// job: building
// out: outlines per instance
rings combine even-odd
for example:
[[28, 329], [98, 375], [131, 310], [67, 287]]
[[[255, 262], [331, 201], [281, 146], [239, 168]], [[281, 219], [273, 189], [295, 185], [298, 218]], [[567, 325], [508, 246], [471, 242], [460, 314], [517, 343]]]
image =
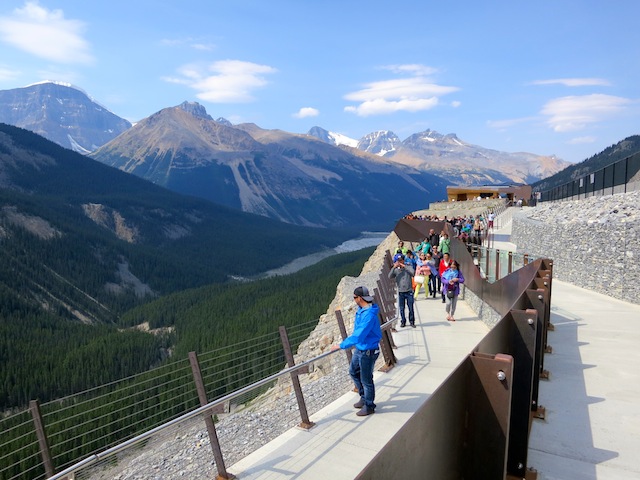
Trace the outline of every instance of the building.
[[512, 185], [508, 186], [492, 185], [487, 186], [447, 186], [448, 202], [457, 201], [477, 200], [479, 197], [483, 199], [489, 198], [494, 199], [503, 198], [511, 200], [515, 200], [522, 199], [526, 201], [531, 198], [532, 188], [528, 185]]

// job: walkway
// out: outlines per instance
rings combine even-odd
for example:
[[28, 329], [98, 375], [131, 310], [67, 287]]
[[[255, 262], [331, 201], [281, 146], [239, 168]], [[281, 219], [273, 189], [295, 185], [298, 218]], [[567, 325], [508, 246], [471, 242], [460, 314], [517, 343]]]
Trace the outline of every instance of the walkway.
[[[387, 373], [375, 372], [377, 413], [367, 417], [357, 417], [352, 404], [358, 400], [356, 393], [348, 393], [310, 418], [316, 425], [308, 431], [298, 428], [292, 429], [227, 470], [241, 479], [307, 479], [330, 478], [335, 480], [354, 478], [371, 460], [487, 333], [488, 329], [463, 301], [459, 303], [455, 322], [446, 322], [443, 302], [439, 298], [427, 300], [422, 292], [416, 303], [416, 328], [404, 327], [394, 334], [394, 340], [398, 348], [394, 350], [399, 363]], [[348, 376], [348, 366], [345, 353], [337, 353], [345, 356], [344, 371]]]
[[[533, 420], [527, 465], [537, 470], [539, 480], [628, 480], [640, 478], [640, 420], [635, 411], [640, 404], [640, 306], [619, 301], [554, 279], [552, 290], [552, 323], [556, 330], [549, 332], [548, 342], [554, 352], [545, 356], [545, 367], [551, 378], [540, 383], [539, 403], [546, 408], [546, 420]], [[427, 300], [422, 297], [417, 301], [418, 329], [403, 328], [394, 336], [399, 364], [388, 373], [376, 373], [378, 410], [375, 415], [359, 419], [351, 405], [357, 400], [355, 393], [346, 394], [311, 418], [317, 425], [309, 431], [293, 429], [232, 467], [228, 470], [242, 479], [351, 479], [355, 477], [488, 331], [463, 301], [459, 304], [456, 323], [446, 322], [441, 300]], [[509, 240], [511, 223], [494, 231], [495, 248], [514, 249]]]

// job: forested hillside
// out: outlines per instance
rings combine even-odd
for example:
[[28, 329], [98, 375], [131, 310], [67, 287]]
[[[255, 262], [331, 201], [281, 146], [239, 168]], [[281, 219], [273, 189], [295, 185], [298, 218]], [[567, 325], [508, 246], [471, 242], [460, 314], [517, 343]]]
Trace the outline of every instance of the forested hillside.
[[[173, 358], [186, 358], [189, 351], [204, 352], [243, 342], [262, 334], [277, 332], [279, 327], [307, 323], [324, 313], [335, 294], [336, 287], [343, 275], [357, 276], [374, 248], [369, 248], [355, 252], [336, 255], [294, 274], [245, 283], [216, 284], [169, 295], [125, 313], [120, 320], [120, 325], [86, 325], [74, 322], [61, 322], [52, 315], [43, 314], [3, 296], [0, 288], [0, 366], [0, 384], [5, 386], [0, 392], [0, 409], [23, 406], [31, 399], [49, 400], [130, 375], [160, 364], [171, 348]], [[151, 328], [171, 326], [164, 334], [152, 335], [129, 327], [149, 321]], [[272, 358], [260, 358], [261, 364], [281, 368], [283, 363], [282, 350]], [[232, 365], [220, 369], [234, 370]]]
[[633, 135], [607, 148], [601, 152], [577, 164], [569, 166], [556, 174], [537, 182], [532, 185], [534, 191], [543, 192], [572, 181], [601, 169], [609, 165], [632, 155], [640, 151], [640, 135]]
[[293, 258], [336, 245], [357, 235], [355, 231], [309, 228], [290, 225], [177, 194], [69, 151], [31, 132], [0, 123], [0, 383], [0, 408], [22, 405], [34, 398], [45, 400], [145, 370], [161, 362], [172, 339], [136, 331], [118, 331], [117, 327], [127, 310], [178, 291], [229, 281], [236, 275], [249, 276], [283, 265]]

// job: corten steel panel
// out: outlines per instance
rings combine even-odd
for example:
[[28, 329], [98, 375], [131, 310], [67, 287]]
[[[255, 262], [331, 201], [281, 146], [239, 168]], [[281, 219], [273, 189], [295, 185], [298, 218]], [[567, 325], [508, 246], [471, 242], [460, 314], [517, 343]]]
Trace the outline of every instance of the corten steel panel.
[[473, 366], [468, 356], [447, 378], [401, 429], [388, 442], [356, 478], [360, 480], [371, 479], [394, 479], [398, 478], [417, 479], [462, 480], [463, 473], [466, 407], [468, 395], [467, 379]]
[[[513, 374], [511, 357], [475, 356], [469, 355], [416, 412], [406, 424], [383, 448], [356, 478], [360, 480], [369, 479], [392, 479], [396, 478], [452, 480], [472, 479], [483, 480], [492, 480], [505, 477], [507, 454], [507, 439], [510, 426], [509, 422]], [[501, 382], [497, 376], [499, 371], [504, 371], [505, 379]]]
[[524, 476], [527, 463], [530, 412], [532, 403], [535, 362], [536, 336], [538, 311], [532, 310], [513, 310], [500, 321], [478, 345], [474, 351], [486, 354], [506, 353], [516, 359], [514, 367], [511, 412], [511, 416], [507, 471], [512, 475]]
[[[513, 358], [507, 355], [487, 356], [479, 354], [469, 356], [473, 366], [469, 375], [468, 384], [469, 389], [466, 446], [463, 471], [465, 479], [503, 479], [506, 473], [507, 454], [511, 409], [511, 397], [513, 386]], [[499, 372], [503, 373], [505, 378], [501, 381], [498, 377]]]
[[433, 229], [439, 234], [443, 229], [445, 222], [437, 222], [421, 220], [417, 220], [401, 219], [395, 226], [394, 231], [401, 241], [420, 242], [429, 235], [429, 229]]

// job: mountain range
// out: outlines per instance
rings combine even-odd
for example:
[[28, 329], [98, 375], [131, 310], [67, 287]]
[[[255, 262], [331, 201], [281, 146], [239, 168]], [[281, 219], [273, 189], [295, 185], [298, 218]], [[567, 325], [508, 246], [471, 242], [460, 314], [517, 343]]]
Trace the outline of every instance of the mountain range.
[[381, 131], [370, 133], [357, 141], [345, 138], [318, 127], [314, 127], [307, 133], [326, 142], [338, 145], [352, 146], [355, 141], [356, 148], [391, 160], [396, 164], [408, 166], [435, 174], [447, 179], [449, 183], [459, 185], [483, 185], [531, 183], [556, 173], [571, 164], [554, 156], [546, 156], [523, 152], [517, 153], [503, 152], [482, 147], [465, 142], [452, 133], [444, 135], [429, 129], [423, 132], [416, 133], [401, 141], [397, 135], [390, 131]]
[[254, 124], [233, 125], [212, 119], [201, 105], [186, 102], [178, 106], [164, 109], [139, 122], [134, 126], [91, 154], [91, 158], [181, 193], [193, 195], [224, 205], [291, 223], [310, 226], [358, 226], [369, 229], [390, 229], [395, 221], [416, 205], [427, 205], [446, 196], [446, 182], [435, 175], [409, 167], [396, 165], [386, 159], [353, 149], [343, 149], [318, 140], [307, 135], [293, 134], [279, 130], [265, 130]]
[[77, 88], [59, 83], [44, 82], [27, 87], [0, 92], [0, 121], [30, 129], [63, 146], [85, 154], [96, 160], [180, 193], [200, 197], [218, 204], [298, 225], [331, 227], [354, 226], [371, 229], [386, 229], [409, 210], [446, 198], [446, 184], [508, 184], [533, 182], [560, 170], [568, 164], [556, 158], [524, 153], [505, 153], [465, 143], [454, 134], [442, 135], [432, 130], [414, 134], [402, 141], [391, 131], [373, 132], [357, 140], [315, 126], [305, 135], [265, 129], [253, 124], [232, 124], [223, 118], [213, 119], [200, 104], [189, 102], [160, 110], [133, 126], [98, 104]]
[[294, 257], [334, 246], [356, 235], [355, 231], [309, 228], [286, 224], [261, 216], [245, 213], [193, 197], [185, 197], [61, 147], [27, 130], [0, 123], [0, 256], [0, 298], [13, 298], [12, 303], [87, 323], [108, 323], [125, 309], [146, 299], [197, 286], [226, 281], [235, 276], [247, 276], [281, 266]]

